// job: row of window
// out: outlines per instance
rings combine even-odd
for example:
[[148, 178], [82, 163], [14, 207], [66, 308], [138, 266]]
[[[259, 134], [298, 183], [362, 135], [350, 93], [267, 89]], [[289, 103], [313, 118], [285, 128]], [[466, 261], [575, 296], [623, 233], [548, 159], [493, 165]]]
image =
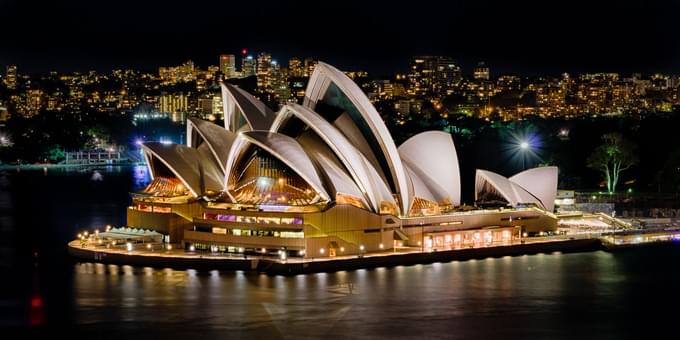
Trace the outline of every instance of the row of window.
[[429, 235], [425, 236], [425, 248], [459, 246], [462, 244], [468, 245], [469, 244], [492, 243], [497, 242], [510, 242], [513, 238], [513, 234], [511, 230], [507, 229], [506, 230], [492, 231], [459, 232], [453, 233]]
[[253, 248], [219, 245], [200, 243], [187, 243], [185, 249], [189, 251], [208, 251], [212, 253], [226, 253], [230, 255], [239, 255], [237, 256], [246, 255], [272, 256], [281, 257], [281, 253], [285, 253], [287, 257], [296, 256], [304, 256], [304, 250], [297, 251], [293, 250], [279, 249]]
[[207, 220], [213, 220], [225, 222], [253, 223], [264, 224], [291, 224], [295, 225], [299, 224], [303, 224], [303, 219], [298, 217], [272, 217], [252, 216], [230, 215], [221, 214], [215, 213], [207, 213], [207, 212], [203, 214], [203, 218]]
[[286, 231], [264, 230], [235, 229], [231, 229], [215, 227], [212, 227], [211, 232], [215, 234], [231, 235], [236, 236], [243, 236], [266, 237], [296, 238], [304, 238], [304, 231]]
[[152, 205], [138, 204], [133, 208], [139, 211], [149, 212], [160, 213], [171, 213], [173, 210], [169, 207], [163, 207]]

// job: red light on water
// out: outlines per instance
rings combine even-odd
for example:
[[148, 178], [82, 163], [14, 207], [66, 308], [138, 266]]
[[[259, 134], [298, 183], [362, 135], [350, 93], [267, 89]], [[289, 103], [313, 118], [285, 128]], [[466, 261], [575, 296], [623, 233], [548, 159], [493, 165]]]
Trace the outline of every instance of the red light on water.
[[34, 308], [40, 308], [43, 306], [43, 302], [41, 297], [40, 296], [36, 296], [31, 299], [31, 307]]
[[43, 301], [41, 296], [37, 295], [31, 298], [31, 308], [29, 316], [30, 324], [34, 326], [44, 324], [45, 318], [43, 307]]

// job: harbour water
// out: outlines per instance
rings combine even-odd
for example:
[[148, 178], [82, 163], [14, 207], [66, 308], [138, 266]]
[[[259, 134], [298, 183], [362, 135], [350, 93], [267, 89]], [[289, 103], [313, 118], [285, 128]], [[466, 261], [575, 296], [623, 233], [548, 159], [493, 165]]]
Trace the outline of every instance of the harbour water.
[[238, 272], [158, 269], [74, 262], [67, 254], [66, 244], [80, 229], [123, 224], [130, 192], [143, 187], [149, 177], [143, 167], [110, 167], [95, 169], [62, 169], [30, 171], [3, 171], [0, 175], [0, 328], [8, 334], [15, 333], [54, 338], [56, 332], [78, 337], [116, 339], [164, 339], [211, 338], [280, 339], [318, 338], [339, 339], [356, 338], [533, 339], [595, 338], [600, 339], [644, 338], [673, 332], [680, 296], [677, 292], [680, 285], [680, 245], [648, 246], [611, 253], [603, 251], [565, 254], [547, 254], [304, 275], [287, 277]]

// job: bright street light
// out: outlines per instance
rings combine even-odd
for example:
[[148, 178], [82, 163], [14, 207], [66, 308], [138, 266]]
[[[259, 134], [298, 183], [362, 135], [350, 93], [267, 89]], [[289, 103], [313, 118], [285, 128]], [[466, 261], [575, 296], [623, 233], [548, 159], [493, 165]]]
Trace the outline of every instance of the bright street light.
[[530, 146], [528, 142], [524, 141], [523, 140], [520, 144], [520, 148], [523, 149], [528, 149]]

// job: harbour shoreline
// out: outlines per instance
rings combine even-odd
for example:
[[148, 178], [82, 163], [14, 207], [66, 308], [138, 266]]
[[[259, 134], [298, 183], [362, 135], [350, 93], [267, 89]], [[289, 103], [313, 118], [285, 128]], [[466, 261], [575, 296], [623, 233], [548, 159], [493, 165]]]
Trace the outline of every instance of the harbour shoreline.
[[283, 260], [268, 257], [246, 256], [242, 258], [218, 256], [204, 256], [200, 254], [185, 254], [181, 255], [156, 253], [131, 253], [103, 248], [81, 247], [79, 241], [71, 241], [68, 246], [68, 252], [76, 261], [95, 262], [107, 264], [162, 268], [208, 270], [227, 270], [264, 273], [270, 275], [292, 275], [349, 270], [368, 269], [380, 267], [410, 266], [420, 264], [429, 264], [437, 262], [445, 262], [539, 254], [582, 252], [613, 249], [607, 248], [599, 238], [589, 238], [509, 245], [451, 250], [409, 252], [405, 253], [379, 253], [362, 256], [343, 256], [335, 258], [306, 259], [302, 260], [291, 259]]

